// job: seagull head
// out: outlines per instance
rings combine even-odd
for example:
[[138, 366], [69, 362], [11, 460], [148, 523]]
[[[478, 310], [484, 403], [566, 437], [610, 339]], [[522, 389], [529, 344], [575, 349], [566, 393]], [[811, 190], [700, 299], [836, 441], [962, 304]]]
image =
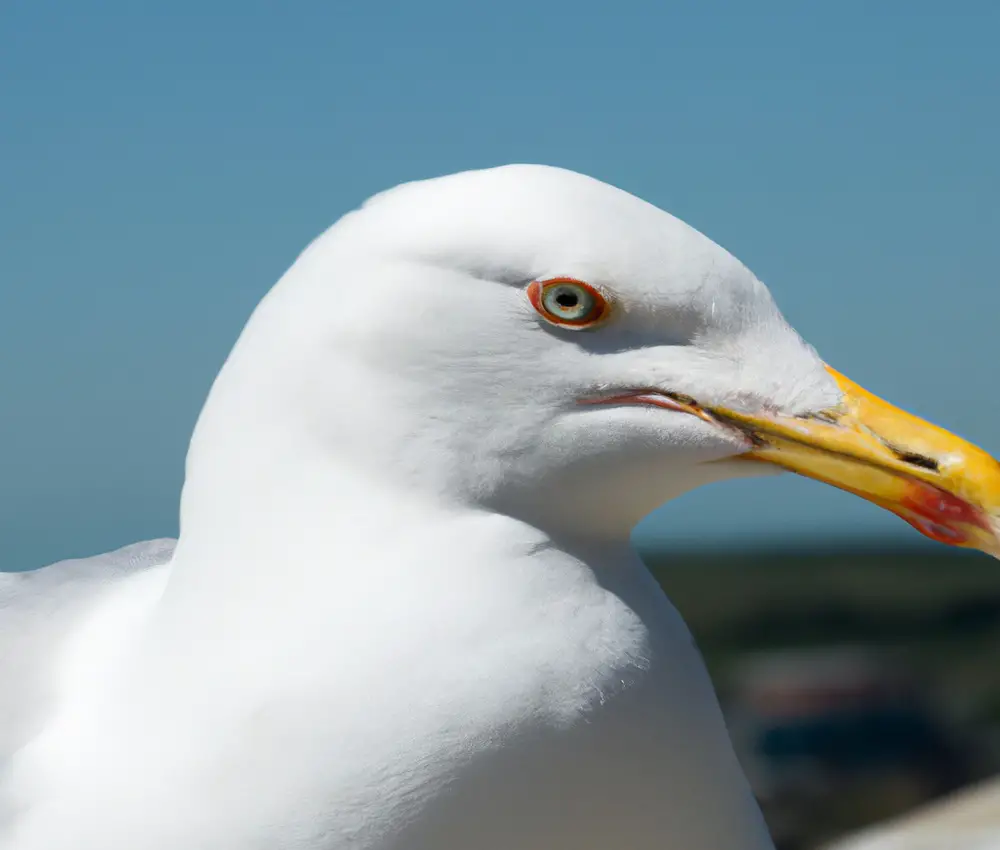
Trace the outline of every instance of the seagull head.
[[998, 552], [995, 524], [1000, 512], [1000, 465], [976, 447], [875, 397], [832, 369], [785, 321], [766, 287], [732, 255], [673, 216], [619, 189], [567, 170], [538, 166], [508, 166], [412, 183], [382, 193], [347, 215], [309, 246], [255, 312], [213, 389], [192, 443], [185, 494], [209, 492], [223, 477], [239, 493], [270, 486], [272, 499], [304, 482], [347, 475], [414, 498], [505, 513], [551, 531], [603, 538], [624, 536], [644, 514], [685, 491], [720, 479], [790, 470], [850, 491], [898, 514], [924, 533], [944, 542]]

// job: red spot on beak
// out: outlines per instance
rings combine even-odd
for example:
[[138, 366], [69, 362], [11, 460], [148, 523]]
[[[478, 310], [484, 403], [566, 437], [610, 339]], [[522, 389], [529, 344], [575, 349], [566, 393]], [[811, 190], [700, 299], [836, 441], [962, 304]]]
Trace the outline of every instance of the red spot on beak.
[[982, 513], [967, 502], [956, 496], [926, 483], [913, 480], [896, 513], [924, 535], [938, 542], [953, 545], [971, 542], [969, 528], [976, 528], [989, 531], [989, 526]]

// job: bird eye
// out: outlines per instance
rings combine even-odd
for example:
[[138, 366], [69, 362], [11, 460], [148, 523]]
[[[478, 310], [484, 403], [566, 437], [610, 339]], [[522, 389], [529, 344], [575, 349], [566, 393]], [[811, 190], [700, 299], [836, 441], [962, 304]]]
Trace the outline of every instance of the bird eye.
[[545, 281], [533, 281], [528, 288], [528, 297], [535, 309], [549, 322], [567, 328], [580, 329], [594, 325], [606, 315], [608, 308], [606, 300], [596, 289], [583, 282], [568, 278], [558, 278]]

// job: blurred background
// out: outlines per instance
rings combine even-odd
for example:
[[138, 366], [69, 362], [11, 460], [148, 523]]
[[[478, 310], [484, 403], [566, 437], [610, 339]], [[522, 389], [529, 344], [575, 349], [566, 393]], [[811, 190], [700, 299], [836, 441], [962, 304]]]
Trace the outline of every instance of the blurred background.
[[[402, 181], [516, 161], [562, 165], [619, 185], [678, 215], [739, 256], [769, 285], [790, 321], [832, 364], [872, 390], [1000, 454], [1000, 403], [996, 389], [1000, 195], [1000, 5], [993, 2], [649, 2], [380, 2], [205, 0], [140, 5], [124, 0], [8, 0], [0, 5], [0, 566], [11, 571], [104, 551], [136, 540], [174, 534], [186, 442], [211, 381], [254, 305], [314, 236], [369, 195]], [[1000, 570], [986, 559], [922, 545], [906, 525], [860, 500], [807, 481], [785, 477], [709, 486], [661, 509], [637, 530], [636, 543], [690, 623], [713, 672], [742, 758], [783, 848], [804, 848], [998, 771]]]
[[643, 550], [644, 558], [692, 628], [716, 685], [738, 754], [756, 792], [780, 850], [804, 850], [873, 823], [901, 815], [919, 805], [1000, 772], [1000, 582], [995, 561], [941, 547], [850, 540], [823, 545], [764, 546], [736, 551], [667, 552], [656, 548]]

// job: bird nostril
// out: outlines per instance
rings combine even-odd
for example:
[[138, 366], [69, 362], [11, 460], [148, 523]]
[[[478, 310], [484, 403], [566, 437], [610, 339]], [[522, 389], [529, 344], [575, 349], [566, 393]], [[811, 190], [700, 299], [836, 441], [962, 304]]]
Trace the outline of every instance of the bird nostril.
[[907, 464], [935, 472], [939, 471], [940, 467], [938, 462], [932, 458], [916, 453], [903, 451], [890, 447], [898, 459]]

